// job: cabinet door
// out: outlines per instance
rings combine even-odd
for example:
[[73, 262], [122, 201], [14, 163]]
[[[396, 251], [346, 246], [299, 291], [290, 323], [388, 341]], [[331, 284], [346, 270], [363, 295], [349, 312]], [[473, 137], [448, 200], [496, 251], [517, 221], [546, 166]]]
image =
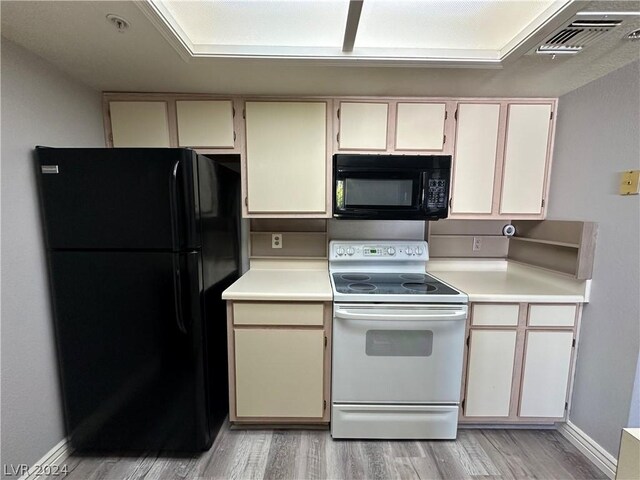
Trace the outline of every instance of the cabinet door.
[[113, 101], [108, 103], [111, 122], [112, 142], [114, 147], [170, 147], [170, 137], [168, 124], [167, 103], [163, 101]]
[[492, 211], [500, 110], [500, 104], [459, 104], [455, 152], [451, 213], [468, 213], [491, 214]]
[[235, 330], [236, 413], [238, 417], [280, 417], [319, 418], [323, 416], [323, 379], [324, 331], [305, 329], [255, 329], [245, 328]]
[[572, 352], [573, 331], [527, 331], [520, 404], [519, 417], [536, 417], [559, 418], [564, 417]]
[[248, 213], [293, 213], [298, 212], [321, 213], [326, 212], [326, 164], [327, 104], [323, 102], [246, 102], [247, 170]]
[[234, 148], [233, 107], [231, 101], [176, 101], [178, 136], [178, 146], [195, 147]]
[[465, 409], [464, 413], [466, 417], [509, 417], [510, 406], [517, 334], [516, 330], [472, 330], [468, 358], [468, 363], [466, 383]]
[[542, 207], [547, 161], [547, 155], [551, 122], [551, 104], [511, 104], [508, 108], [508, 113], [500, 214], [541, 214]]
[[387, 146], [388, 108], [388, 103], [363, 103], [341, 102], [339, 113], [340, 118], [339, 145], [339, 149], [368, 150], [386, 150]]
[[398, 103], [396, 114], [396, 128], [395, 149], [400, 150], [419, 150], [442, 151], [444, 143], [444, 130], [445, 124], [446, 104], [442, 103]]

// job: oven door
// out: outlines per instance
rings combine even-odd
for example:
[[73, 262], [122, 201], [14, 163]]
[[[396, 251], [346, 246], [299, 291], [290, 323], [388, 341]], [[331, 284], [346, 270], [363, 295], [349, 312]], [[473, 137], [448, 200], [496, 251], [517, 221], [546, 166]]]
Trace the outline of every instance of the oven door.
[[334, 403], [444, 404], [458, 404], [460, 396], [465, 327], [467, 312], [467, 305], [363, 304], [336, 304], [334, 308], [333, 337], [333, 376], [332, 395]]

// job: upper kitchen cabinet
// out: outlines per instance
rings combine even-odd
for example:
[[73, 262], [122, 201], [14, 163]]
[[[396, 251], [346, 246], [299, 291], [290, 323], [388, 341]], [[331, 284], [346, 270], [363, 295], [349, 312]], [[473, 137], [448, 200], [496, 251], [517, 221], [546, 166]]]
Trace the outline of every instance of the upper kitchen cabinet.
[[[335, 129], [335, 152], [354, 152], [414, 154], [450, 154], [453, 148], [450, 140], [447, 144], [448, 110], [455, 109], [455, 103], [436, 100], [431, 101], [405, 100], [337, 100], [334, 119]], [[454, 128], [452, 122], [450, 128]]]
[[242, 145], [237, 133], [242, 131], [241, 120], [235, 117], [237, 100], [208, 95], [164, 94], [105, 93], [104, 97], [105, 127], [107, 146], [120, 147], [187, 147], [196, 149], [200, 153], [206, 154], [217, 153], [240, 153]]
[[168, 117], [167, 102], [163, 101], [113, 101], [108, 103], [108, 113], [110, 120], [111, 131], [109, 138], [113, 147], [167, 147], [171, 146]]
[[330, 217], [329, 189], [330, 185], [328, 134], [329, 130], [328, 112], [330, 100], [288, 101], [275, 101], [249, 101], [245, 102], [246, 132], [246, 161], [243, 166], [244, 188], [244, 215], [251, 217]]
[[178, 137], [178, 145], [189, 147], [224, 148], [233, 148], [235, 145], [234, 118], [235, 111], [231, 100], [181, 100], [176, 102]]
[[500, 207], [500, 213], [515, 216], [523, 214], [540, 215], [543, 211], [545, 195], [545, 188], [550, 150], [550, 135], [553, 109], [551, 104], [509, 104], [504, 158], [503, 177]]
[[457, 111], [457, 132], [455, 150], [455, 161], [453, 165], [453, 183], [450, 215], [459, 214], [483, 214], [490, 215], [493, 210], [494, 184], [497, 159], [500, 110], [500, 103], [485, 104], [459, 103]]
[[453, 169], [453, 179], [450, 218], [489, 219], [494, 218], [517, 219], [543, 219], [546, 214], [546, 201], [551, 160], [551, 149], [553, 140], [555, 100], [530, 100], [522, 101], [494, 100], [478, 101], [458, 102], [456, 113], [456, 136]]
[[339, 132], [337, 138], [339, 150], [376, 150], [383, 151], [387, 150], [389, 103], [340, 102], [338, 114], [339, 126]]

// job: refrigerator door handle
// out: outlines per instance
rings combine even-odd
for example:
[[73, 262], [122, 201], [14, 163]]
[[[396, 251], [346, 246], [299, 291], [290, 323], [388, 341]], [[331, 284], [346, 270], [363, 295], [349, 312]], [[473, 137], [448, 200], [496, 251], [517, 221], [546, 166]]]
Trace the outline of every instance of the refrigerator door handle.
[[182, 303], [182, 284], [179, 261], [179, 255], [174, 255], [173, 260], [173, 274], [174, 288], [174, 300], [176, 315], [176, 323], [180, 332], [184, 334], [188, 334], [184, 322]]
[[181, 159], [179, 159], [173, 164], [172, 173], [170, 179], [170, 187], [171, 229], [174, 248], [179, 249], [180, 247], [179, 222], [178, 195], [178, 183], [177, 174]]

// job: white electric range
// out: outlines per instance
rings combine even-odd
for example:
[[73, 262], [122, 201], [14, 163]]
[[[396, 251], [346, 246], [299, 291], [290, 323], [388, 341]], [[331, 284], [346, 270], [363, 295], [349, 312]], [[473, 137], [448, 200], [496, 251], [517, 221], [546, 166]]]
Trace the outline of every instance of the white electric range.
[[423, 241], [331, 241], [329, 267], [334, 296], [331, 430], [333, 438], [422, 439], [456, 439], [468, 298], [465, 294], [425, 272], [425, 263], [428, 259], [428, 244]]

